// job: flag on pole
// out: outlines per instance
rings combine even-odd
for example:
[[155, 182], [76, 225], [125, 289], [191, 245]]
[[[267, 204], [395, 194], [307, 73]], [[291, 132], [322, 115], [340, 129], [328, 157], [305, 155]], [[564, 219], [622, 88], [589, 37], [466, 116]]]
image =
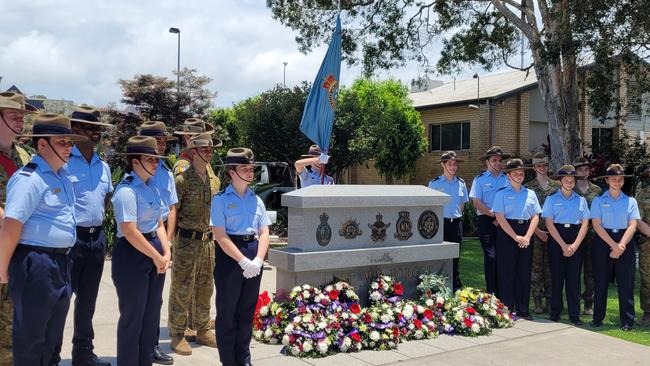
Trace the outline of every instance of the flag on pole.
[[330, 45], [313, 84], [305, 105], [302, 119], [300, 125], [300, 129], [305, 135], [322, 149], [323, 153], [327, 154], [334, 120], [337, 96], [338, 95], [340, 71], [341, 59], [341, 29], [340, 16], [336, 17], [336, 28], [333, 33]]

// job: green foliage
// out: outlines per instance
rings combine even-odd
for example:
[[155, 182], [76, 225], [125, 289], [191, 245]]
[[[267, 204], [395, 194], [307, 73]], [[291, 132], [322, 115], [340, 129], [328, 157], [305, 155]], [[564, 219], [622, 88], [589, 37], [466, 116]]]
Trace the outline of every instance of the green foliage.
[[462, 216], [463, 222], [463, 236], [477, 236], [478, 215], [475, 207], [474, 206], [471, 200], [469, 202], [465, 203], [463, 212]]
[[[107, 249], [107, 253], [111, 253], [113, 248], [117, 241], [117, 231], [113, 208], [111, 204], [107, 205], [105, 212], [104, 222], [103, 226], [106, 237]], [[119, 183], [124, 175], [124, 170], [120, 167], [112, 167], [111, 171], [113, 186], [116, 187]]]
[[215, 109], [207, 110], [205, 117], [206, 121], [214, 125], [216, 130], [215, 134], [220, 138], [223, 144], [222, 147], [217, 150], [220, 156], [224, 156], [228, 149], [242, 146], [242, 132], [235, 116], [234, 108], [219, 108]]
[[448, 286], [448, 278], [442, 274], [423, 274], [419, 276], [420, 282], [417, 286], [417, 290], [421, 295], [420, 299], [423, 302], [435, 296], [446, 300], [453, 298], [453, 292]]

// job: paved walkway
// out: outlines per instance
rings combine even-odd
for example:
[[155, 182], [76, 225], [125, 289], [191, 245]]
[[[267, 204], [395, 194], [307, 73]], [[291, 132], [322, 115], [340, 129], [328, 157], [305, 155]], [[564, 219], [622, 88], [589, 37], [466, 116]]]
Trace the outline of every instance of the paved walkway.
[[[520, 320], [513, 328], [495, 330], [492, 335], [474, 338], [443, 335], [435, 339], [402, 343], [396, 351], [363, 351], [358, 353], [340, 354], [319, 359], [300, 359], [280, 355], [281, 346], [261, 344], [253, 341], [252, 348], [253, 362], [255, 366], [300, 365], [384, 365], [388, 364], [411, 365], [588, 365], [650, 365], [650, 348], [567, 325], [544, 320], [528, 321]], [[119, 315], [115, 290], [111, 279], [110, 262], [107, 262], [102, 280], [94, 323], [96, 335], [95, 341], [96, 353], [112, 362], [115, 366], [116, 328]], [[174, 355], [176, 365], [218, 365], [218, 353], [216, 349], [195, 346], [191, 357]], [[161, 323], [161, 347], [169, 352], [169, 338], [167, 328], [167, 303], [169, 284], [169, 275], [165, 289]], [[72, 318], [70, 313], [65, 329], [62, 365], [70, 365]], [[272, 293], [275, 289], [275, 272], [272, 268], [264, 273], [262, 288]]]

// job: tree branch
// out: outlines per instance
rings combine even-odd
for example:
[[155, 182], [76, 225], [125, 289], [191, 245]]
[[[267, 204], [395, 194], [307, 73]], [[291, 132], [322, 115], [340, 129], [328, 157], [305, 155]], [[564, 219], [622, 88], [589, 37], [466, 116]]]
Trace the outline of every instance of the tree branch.
[[524, 34], [528, 39], [531, 43], [535, 38], [535, 30], [528, 24], [523, 21], [523, 20], [507, 7], [503, 0], [491, 0], [493, 5], [511, 22], [524, 33]]

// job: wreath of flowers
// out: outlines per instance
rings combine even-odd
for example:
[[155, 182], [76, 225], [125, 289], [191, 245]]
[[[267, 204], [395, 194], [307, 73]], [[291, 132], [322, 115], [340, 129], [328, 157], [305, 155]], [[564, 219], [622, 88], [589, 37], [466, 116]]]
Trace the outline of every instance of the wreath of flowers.
[[370, 284], [369, 296], [370, 304], [375, 305], [379, 305], [384, 303], [388, 303], [396, 306], [401, 305], [403, 294], [403, 285], [399, 282], [395, 282], [392, 277], [385, 275], [379, 275], [375, 281]]
[[288, 312], [282, 303], [272, 301], [266, 305], [261, 306], [255, 315], [253, 326], [254, 328], [253, 334], [256, 339], [261, 342], [273, 344], [279, 344], [284, 334], [284, 330], [288, 322]]
[[357, 315], [360, 311], [359, 298], [353, 287], [346, 282], [340, 281], [329, 285], [323, 289], [322, 293], [329, 299], [330, 303], [328, 308], [329, 312], [341, 312], [348, 309], [354, 305]]
[[427, 308], [414, 302], [408, 301], [401, 308], [397, 313], [396, 319], [400, 332], [400, 338], [402, 341], [416, 339], [428, 339], [437, 337], [439, 325], [433, 310]]
[[331, 327], [326, 316], [320, 313], [304, 313], [306, 314], [294, 316], [284, 330], [284, 335], [282, 338], [282, 344], [286, 346], [286, 352], [291, 355], [299, 357], [322, 357], [327, 355], [332, 352], [331, 348], [332, 344]]
[[423, 274], [419, 276], [420, 282], [417, 287], [418, 292], [422, 295], [420, 298], [422, 302], [426, 302], [430, 300], [434, 302], [440, 301], [444, 303], [444, 301], [453, 297], [452, 289], [447, 286], [448, 278], [441, 274]]
[[514, 319], [509, 309], [497, 297], [492, 294], [484, 292], [478, 289], [467, 287], [457, 291], [456, 296], [457, 299], [466, 306], [471, 306], [486, 320], [491, 328], [506, 328], [514, 326]]
[[450, 332], [472, 337], [490, 334], [491, 330], [487, 321], [473, 307], [464, 305], [462, 302], [454, 301], [449, 303], [450, 306], [447, 313], [446, 320], [449, 324], [450, 328]]
[[397, 349], [400, 334], [399, 327], [395, 320], [397, 313], [391, 304], [383, 303], [378, 305], [374, 305], [368, 308], [361, 316], [361, 322], [360, 329], [366, 336], [363, 340], [365, 348], [382, 350]]
[[292, 312], [292, 315], [319, 312], [324, 311], [330, 304], [329, 297], [318, 288], [307, 284], [294, 287], [289, 295], [289, 302], [294, 305]]

